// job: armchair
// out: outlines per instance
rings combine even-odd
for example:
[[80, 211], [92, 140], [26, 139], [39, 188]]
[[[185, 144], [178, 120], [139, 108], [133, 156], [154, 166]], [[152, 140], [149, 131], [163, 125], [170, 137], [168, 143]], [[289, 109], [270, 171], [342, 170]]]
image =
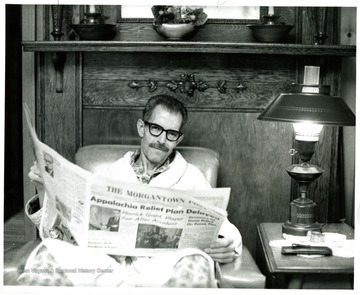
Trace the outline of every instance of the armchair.
[[[222, 264], [217, 267], [217, 273], [220, 287], [225, 288], [265, 288], [265, 276], [261, 273], [248, 249], [244, 245], [241, 256], [237, 257], [234, 262], [226, 264]], [[93, 172], [101, 167], [113, 162], [124, 155], [128, 150], [135, 150], [138, 146], [130, 145], [91, 145], [79, 148], [75, 156], [75, 160], [76, 164], [85, 169]], [[186, 160], [200, 169], [212, 187], [216, 187], [218, 172], [219, 162], [217, 153], [209, 149], [197, 147], [178, 147], [178, 149]], [[23, 269], [27, 258], [31, 252], [37, 245], [39, 241], [30, 241], [23, 245], [5, 252], [4, 257], [4, 285], [16, 285], [16, 281], [21, 269]]]

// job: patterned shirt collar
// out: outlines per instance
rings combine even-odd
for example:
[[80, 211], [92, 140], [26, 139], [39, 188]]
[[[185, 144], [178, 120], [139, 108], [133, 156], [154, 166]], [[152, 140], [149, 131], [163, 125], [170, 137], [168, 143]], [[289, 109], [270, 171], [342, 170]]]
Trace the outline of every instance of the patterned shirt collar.
[[174, 158], [175, 154], [174, 150], [165, 161], [162, 165], [157, 168], [150, 174], [146, 173], [141, 159], [141, 151], [139, 147], [133, 154], [132, 153], [130, 160], [130, 164], [138, 179], [141, 183], [148, 184], [153, 178], [162, 173], [168, 170], [170, 164]]

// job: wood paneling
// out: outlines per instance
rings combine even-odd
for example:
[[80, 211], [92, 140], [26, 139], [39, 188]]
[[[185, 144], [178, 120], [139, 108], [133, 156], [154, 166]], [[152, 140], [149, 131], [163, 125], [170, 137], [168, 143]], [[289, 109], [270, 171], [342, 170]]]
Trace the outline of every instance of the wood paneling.
[[112, 143], [115, 144], [140, 144], [140, 139], [137, 133], [136, 123], [138, 118], [142, 118], [141, 111], [137, 111], [102, 110], [91, 110], [85, 109], [83, 113], [83, 145]]
[[67, 61], [67, 65], [64, 70], [63, 77], [63, 93], [56, 93], [56, 84], [55, 73], [52, 62], [52, 56], [49, 52], [43, 59], [42, 71], [39, 79], [40, 85], [40, 98], [38, 104], [38, 125], [37, 130], [40, 137], [46, 144], [58, 151], [66, 158], [72, 161], [81, 141], [80, 136], [80, 119], [81, 109], [80, 90], [81, 85], [79, 79], [79, 64], [78, 55], [68, 53], [66, 57]]
[[339, 8], [335, 7], [300, 7], [296, 9], [298, 14], [297, 18], [296, 25], [298, 32], [296, 39], [296, 43], [307, 44], [315, 44], [316, 40], [314, 37], [319, 31], [323, 31], [328, 36], [324, 44], [326, 45], [339, 44]]
[[[35, 115], [35, 92], [36, 87], [34, 71], [36, 67], [35, 57], [33, 53], [22, 53], [22, 102], [27, 104], [29, 106], [31, 114]], [[31, 139], [29, 135], [23, 133], [23, 177], [24, 207], [29, 199], [34, 195], [35, 189], [28, 176], [29, 170], [34, 161]], [[35, 27], [31, 25], [35, 23], [35, 7], [31, 6], [27, 6], [26, 8], [22, 8], [22, 39], [35, 39], [36, 35]], [[24, 238], [27, 240], [31, 240], [36, 238], [36, 228], [28, 218], [25, 218], [24, 227]], [[23, 119], [23, 130], [27, 130], [26, 123]], [[25, 216], [24, 211], [23, 214]]]
[[[193, 74], [197, 83], [202, 82], [206, 83], [210, 88], [203, 91], [196, 90], [193, 97], [189, 97], [178, 90], [173, 94], [185, 103], [189, 109], [240, 111], [258, 111], [266, 107], [269, 102], [279, 93], [288, 91], [292, 82], [295, 78], [294, 68], [295, 64], [295, 59], [291, 57], [284, 57], [280, 59], [271, 58], [264, 56], [225, 54], [152, 53], [151, 55], [143, 53], [100, 53], [84, 53], [84, 60], [83, 85], [84, 83], [83, 101], [84, 107], [143, 108], [149, 96], [161, 93], [172, 93], [165, 85], [172, 81], [180, 82], [182, 74]], [[147, 85], [150, 79], [159, 83], [158, 89], [151, 94], [147, 86], [138, 90], [127, 87], [130, 82], [137, 81], [143, 85]], [[217, 90], [218, 82], [226, 81], [227, 92], [223, 94]], [[242, 91], [236, 91], [236, 87], [240, 83], [247, 88]]]

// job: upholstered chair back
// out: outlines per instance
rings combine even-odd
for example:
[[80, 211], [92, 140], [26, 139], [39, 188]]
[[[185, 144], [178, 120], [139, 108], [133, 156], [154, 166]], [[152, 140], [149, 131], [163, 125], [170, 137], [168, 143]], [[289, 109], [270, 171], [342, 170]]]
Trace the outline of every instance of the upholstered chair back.
[[[75, 163], [81, 167], [89, 171], [94, 172], [101, 167], [106, 166], [124, 156], [126, 152], [136, 150], [140, 146], [132, 145], [123, 145], [102, 144], [98, 145], [91, 145], [80, 147], [75, 156]], [[187, 161], [197, 167], [204, 175], [212, 187], [217, 187], [217, 182], [219, 163], [219, 155], [214, 151], [206, 148], [198, 147], [192, 147], [184, 146], [176, 148], [183, 156]]]

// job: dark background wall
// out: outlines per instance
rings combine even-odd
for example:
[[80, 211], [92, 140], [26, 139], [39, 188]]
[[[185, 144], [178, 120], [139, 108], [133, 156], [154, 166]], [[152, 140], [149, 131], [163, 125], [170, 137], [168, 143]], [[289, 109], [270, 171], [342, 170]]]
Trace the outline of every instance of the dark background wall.
[[5, 149], [4, 162], [5, 166], [4, 177], [4, 216], [5, 220], [23, 208], [22, 153], [22, 98], [21, 94], [22, 90], [21, 69], [22, 69], [21, 58], [22, 51], [21, 44], [21, 5], [6, 5], [6, 30], [5, 88]]

